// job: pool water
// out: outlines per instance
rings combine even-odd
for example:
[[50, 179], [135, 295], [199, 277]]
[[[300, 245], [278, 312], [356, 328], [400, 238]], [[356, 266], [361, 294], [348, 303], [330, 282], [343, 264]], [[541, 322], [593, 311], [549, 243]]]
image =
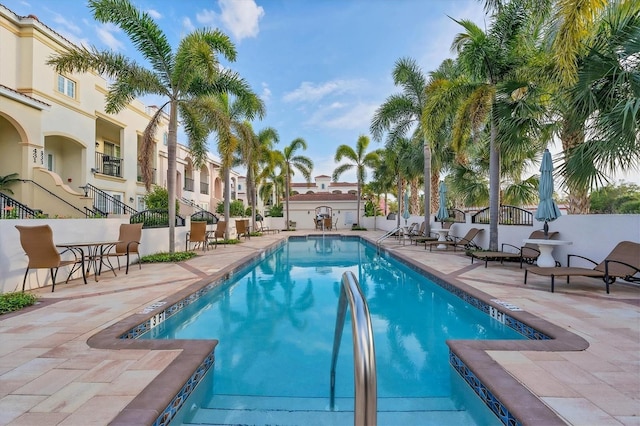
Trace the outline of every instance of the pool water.
[[214, 289], [141, 337], [151, 339], [218, 339], [214, 366], [171, 424], [353, 424], [353, 349], [350, 319], [348, 314], [338, 358], [336, 377], [336, 412], [329, 412], [329, 380], [332, 348], [341, 278], [344, 272], [351, 271], [357, 278], [368, 303], [374, 332], [378, 381], [378, 424], [501, 424], [450, 366], [446, 339], [525, 339], [522, 335], [464, 302], [400, 262], [376, 254], [375, 249], [355, 237], [289, 237], [289, 242], [248, 270], [235, 274], [232, 279]]

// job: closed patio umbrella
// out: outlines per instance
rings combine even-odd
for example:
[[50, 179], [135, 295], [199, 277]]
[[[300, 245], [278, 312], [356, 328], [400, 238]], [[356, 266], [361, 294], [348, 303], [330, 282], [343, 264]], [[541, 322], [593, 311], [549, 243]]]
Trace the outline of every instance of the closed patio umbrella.
[[439, 202], [440, 206], [436, 214], [436, 219], [441, 222], [441, 227], [443, 227], [443, 222], [449, 217], [449, 213], [446, 204], [446, 194], [447, 190], [444, 181], [440, 181], [439, 188]]
[[410, 216], [409, 209], [409, 191], [407, 190], [404, 195], [404, 203], [402, 216], [405, 220], [405, 227], [407, 224], [407, 220], [408, 220]]
[[554, 187], [553, 176], [553, 165], [551, 155], [548, 149], [545, 149], [542, 159], [540, 170], [541, 173], [539, 183], [539, 204], [534, 217], [539, 221], [544, 221], [544, 235], [546, 240], [548, 237], [548, 222], [553, 221], [562, 215], [553, 198]]

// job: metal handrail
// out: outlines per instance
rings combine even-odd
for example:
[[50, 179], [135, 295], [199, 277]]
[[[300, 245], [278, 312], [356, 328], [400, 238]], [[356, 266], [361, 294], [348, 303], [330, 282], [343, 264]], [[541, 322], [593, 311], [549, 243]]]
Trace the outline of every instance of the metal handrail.
[[377, 379], [373, 333], [368, 306], [355, 276], [352, 272], [345, 272], [342, 277], [335, 331], [332, 356], [330, 378], [331, 387], [330, 392], [330, 409], [334, 410], [335, 400], [335, 370], [346, 316], [347, 300], [351, 309], [352, 330], [353, 336], [354, 366], [355, 399], [354, 408], [354, 425], [364, 425], [377, 426]]
[[43, 186], [36, 182], [30, 179], [21, 179], [22, 182], [26, 183], [30, 183], [34, 185], [60, 201], [61, 202], [65, 204], [79, 212], [86, 217], [90, 217], [89, 216], [87, 212], [82, 210], [76, 206], [72, 204], [56, 194], [47, 189]]
[[394, 235], [397, 232], [403, 231], [405, 229], [401, 226], [399, 227], [397, 227], [390, 231], [389, 231], [385, 234], [376, 240], [376, 245], [378, 245], [383, 241], [389, 237]]

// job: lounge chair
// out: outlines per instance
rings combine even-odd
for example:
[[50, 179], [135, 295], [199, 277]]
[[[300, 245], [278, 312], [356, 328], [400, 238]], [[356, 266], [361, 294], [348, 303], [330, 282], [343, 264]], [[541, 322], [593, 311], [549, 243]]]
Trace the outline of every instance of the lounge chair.
[[[570, 276], [581, 276], [598, 278], [602, 278], [605, 282], [607, 295], [609, 292], [609, 285], [615, 282], [616, 278], [621, 278], [626, 281], [635, 282], [640, 282], [640, 277], [635, 276], [640, 270], [640, 243], [625, 241], [620, 242], [602, 262], [598, 263], [583, 256], [568, 254], [567, 267], [530, 267], [525, 270], [524, 281], [525, 285], [527, 282], [527, 277], [529, 272], [539, 275], [547, 276], [551, 276], [551, 292], [554, 292], [555, 276], [567, 276], [567, 283], [569, 283]], [[593, 269], [581, 267], [571, 267], [570, 262], [573, 257], [584, 259], [596, 265]]]
[[[130, 261], [130, 255], [137, 254], [139, 269], [141, 269], [140, 255], [138, 249], [141, 242], [143, 223], [138, 223], [134, 224], [121, 224], [119, 230], [118, 243], [113, 246], [113, 251], [106, 252], [103, 256], [111, 266], [109, 259], [111, 257], [116, 257], [118, 264], [118, 268], [120, 271], [120, 257], [125, 256], [126, 258], [126, 269], [125, 273], [128, 274], [128, 272]], [[102, 265], [102, 260], [101, 263], [100, 268]]]
[[[472, 264], [475, 258], [480, 259], [485, 261], [485, 269], [487, 266], [489, 260], [500, 260], [501, 265], [505, 259], [510, 260], [520, 260], [520, 268], [522, 268], [524, 262], [531, 264], [539, 257], [540, 252], [535, 244], [528, 243], [521, 247], [519, 247], [503, 242], [501, 251], [485, 251], [473, 252], [471, 255], [471, 262]], [[536, 230], [529, 235], [529, 239], [544, 239], [544, 230]], [[559, 233], [554, 231], [548, 233], [548, 239], [551, 239]], [[513, 251], [505, 251], [505, 246], [510, 247]]]
[[272, 229], [268, 227], [265, 227], [262, 220], [258, 221], [257, 219], [256, 224], [260, 224], [256, 228], [257, 231], [263, 233], [278, 233], [281, 231], [278, 229]]
[[411, 244], [425, 243], [428, 241], [437, 241], [438, 237], [431, 235], [427, 235], [425, 231], [426, 231], [426, 223], [427, 222], [423, 221], [418, 231], [414, 233], [409, 235], [410, 240]]
[[[73, 265], [65, 282], [66, 283], [74, 272], [80, 268], [82, 271], [84, 283], [87, 284], [84, 266], [84, 256], [80, 250], [80, 257], [77, 251], [69, 249], [59, 252], [53, 242], [53, 233], [49, 225], [31, 226], [23, 226], [15, 225], [20, 234], [20, 242], [23, 249], [28, 257], [28, 263], [23, 280], [22, 291], [24, 293], [27, 276], [30, 269], [41, 269], [45, 268], [50, 270], [52, 282], [52, 291], [54, 293], [57, 273], [59, 268], [64, 266]], [[62, 260], [61, 255], [69, 251], [74, 254], [74, 260]]]
[[194, 249], [200, 245], [202, 246], [202, 250], [205, 251], [208, 249], [208, 242], [210, 234], [206, 229], [207, 225], [207, 221], [190, 221], [190, 229], [186, 235], [185, 251], [189, 251], [189, 243], [194, 243], [193, 247]]
[[483, 230], [479, 228], [471, 228], [464, 237], [458, 237], [450, 235], [448, 236], [449, 240], [443, 241], [429, 241], [425, 243], [425, 250], [428, 244], [431, 252], [434, 245], [445, 245], [447, 249], [452, 246], [456, 252], [457, 247], [463, 247], [464, 249], [473, 248], [479, 248], [472, 240]]

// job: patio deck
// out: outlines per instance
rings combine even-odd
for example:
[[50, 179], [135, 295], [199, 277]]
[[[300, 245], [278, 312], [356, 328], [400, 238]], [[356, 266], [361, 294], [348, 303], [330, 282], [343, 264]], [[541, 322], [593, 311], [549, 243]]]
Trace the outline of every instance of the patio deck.
[[[15, 314], [0, 316], [0, 425], [70, 425], [109, 424], [155, 378], [180, 356], [182, 349], [97, 349], [86, 343], [89, 338], [118, 322], [252, 254], [287, 236], [305, 234], [299, 231], [252, 238], [234, 246], [220, 246], [188, 261], [176, 264], [144, 264], [141, 270], [134, 266], [127, 275], [105, 273], [99, 281], [83, 285], [80, 280], [58, 286], [54, 294], [47, 288], [39, 289], [40, 304]], [[460, 252], [443, 253], [387, 240], [385, 246], [449, 277], [463, 282], [581, 336], [589, 342], [589, 348], [579, 352], [490, 351], [489, 355], [570, 425], [640, 425], [640, 288], [614, 283], [610, 295], [606, 294], [601, 280], [575, 277], [569, 286], [559, 279], [555, 293], [550, 293], [548, 277], [531, 276], [527, 285], [523, 285], [523, 272], [516, 263], [491, 263], [485, 270], [483, 262], [470, 263], [470, 259]], [[366, 237], [374, 239], [383, 232], [365, 232]], [[335, 233], [349, 235], [351, 231], [341, 230]]]

